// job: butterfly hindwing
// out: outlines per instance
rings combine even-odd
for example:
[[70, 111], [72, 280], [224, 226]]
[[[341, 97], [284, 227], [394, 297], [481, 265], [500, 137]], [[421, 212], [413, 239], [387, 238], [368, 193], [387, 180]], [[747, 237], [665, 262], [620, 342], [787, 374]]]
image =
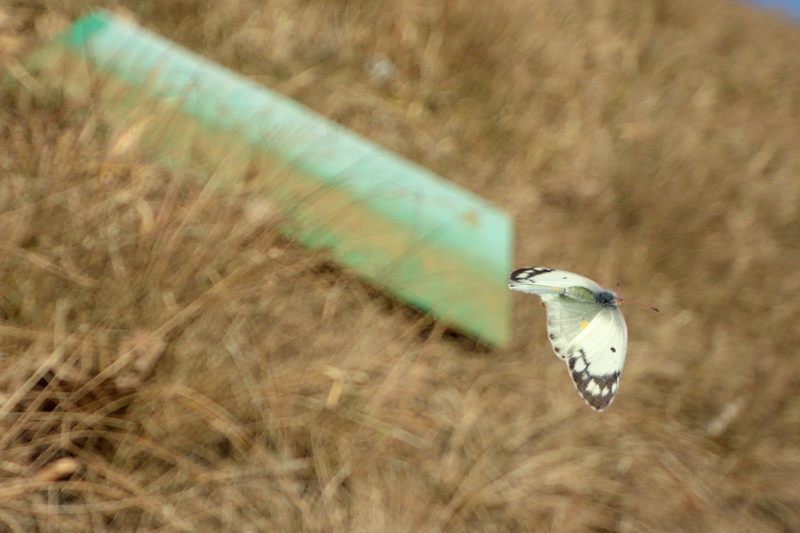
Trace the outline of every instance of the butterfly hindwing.
[[567, 362], [572, 379], [580, 394], [591, 407], [597, 410], [602, 410], [609, 406], [617, 392], [627, 350], [627, 329], [622, 315], [616, 307], [608, 307], [603, 309], [573, 341], [567, 351]]
[[567, 359], [567, 351], [572, 342], [602, 309], [597, 305], [592, 303], [576, 301], [564, 295], [548, 295], [541, 295], [547, 311], [547, 327], [548, 337], [555, 353], [561, 359]]

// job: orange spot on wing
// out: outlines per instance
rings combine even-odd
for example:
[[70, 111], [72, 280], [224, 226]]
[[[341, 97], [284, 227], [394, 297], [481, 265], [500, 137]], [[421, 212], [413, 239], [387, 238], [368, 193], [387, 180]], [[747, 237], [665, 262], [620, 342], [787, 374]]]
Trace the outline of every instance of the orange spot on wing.
[[582, 330], [586, 328], [589, 324], [589, 322], [585, 320], [582, 320], [579, 325], [580, 329]]

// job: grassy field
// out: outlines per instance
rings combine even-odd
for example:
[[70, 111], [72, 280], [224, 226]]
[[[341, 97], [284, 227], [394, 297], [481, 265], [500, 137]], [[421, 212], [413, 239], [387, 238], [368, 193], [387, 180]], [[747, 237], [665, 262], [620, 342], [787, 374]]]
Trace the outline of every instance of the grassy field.
[[514, 215], [517, 232], [516, 266], [547, 265], [576, 271], [661, 308], [660, 315], [626, 307], [631, 342], [620, 392], [611, 409], [599, 415], [585, 406], [546, 341], [543, 308], [532, 298], [514, 296], [514, 342], [491, 352], [379, 294], [321, 254], [304, 251], [275, 232], [282, 214], [243, 185], [223, 193], [207, 190], [191, 171], [171, 172], [149, 162], [92, 100], [67, 100], [24, 67], [25, 55], [100, 1], [0, 1], [0, 292], [0, 531], [182, 530], [281, 531], [800, 531], [800, 100], [800, 30], [775, 17], [719, 0], [506, 0], [499, 2], [448, 0], [120, 1], [143, 25], [285, 94], [487, 198]]

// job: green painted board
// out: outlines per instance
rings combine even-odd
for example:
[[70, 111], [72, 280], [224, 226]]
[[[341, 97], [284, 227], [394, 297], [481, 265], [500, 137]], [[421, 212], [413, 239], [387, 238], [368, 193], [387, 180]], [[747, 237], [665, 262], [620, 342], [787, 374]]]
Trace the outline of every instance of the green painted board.
[[263, 192], [279, 204], [289, 217], [288, 231], [307, 246], [329, 248], [334, 258], [390, 293], [490, 345], [502, 345], [508, 340], [510, 308], [506, 280], [511, 261], [513, 234], [510, 216], [481, 198], [325, 118], [294, 101], [195, 54], [124, 19], [99, 10], [75, 22], [59, 39], [35, 55], [31, 65], [54, 78], [72, 95], [94, 94], [116, 121], [144, 120], [146, 153], [167, 164], [197, 167], [198, 153], [209, 173], [225, 173], [225, 180], [241, 180], [256, 167], [265, 183]]

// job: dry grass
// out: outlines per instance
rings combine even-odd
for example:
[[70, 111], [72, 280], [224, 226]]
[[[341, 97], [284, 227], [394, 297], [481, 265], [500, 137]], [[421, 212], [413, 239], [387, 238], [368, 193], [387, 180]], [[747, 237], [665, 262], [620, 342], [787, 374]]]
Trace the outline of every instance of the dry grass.
[[[91, 8], [86, 1], [0, 3], [0, 74], [6, 77], [0, 105], [0, 530], [319, 530], [790, 531], [800, 529], [800, 328], [800, 150], [800, 34], [795, 26], [719, 1], [470, 1], [321, 1], [125, 2], [149, 27], [284, 92], [496, 202], [516, 216], [519, 264], [552, 265], [582, 272], [660, 306], [660, 316], [627, 309], [632, 341], [621, 393], [611, 409], [599, 416], [583, 405], [545, 340], [542, 310], [532, 299], [515, 299], [515, 343], [491, 354], [474, 348], [331, 266], [324, 255], [306, 252], [276, 235], [277, 214], [243, 186], [224, 195], [203, 188], [191, 174], [170, 173], [113, 143], [116, 133], [92, 102], [66, 101], [20, 66], [26, 52], [69, 19]], [[381, 78], [371, 66], [387, 58], [396, 70]]]

